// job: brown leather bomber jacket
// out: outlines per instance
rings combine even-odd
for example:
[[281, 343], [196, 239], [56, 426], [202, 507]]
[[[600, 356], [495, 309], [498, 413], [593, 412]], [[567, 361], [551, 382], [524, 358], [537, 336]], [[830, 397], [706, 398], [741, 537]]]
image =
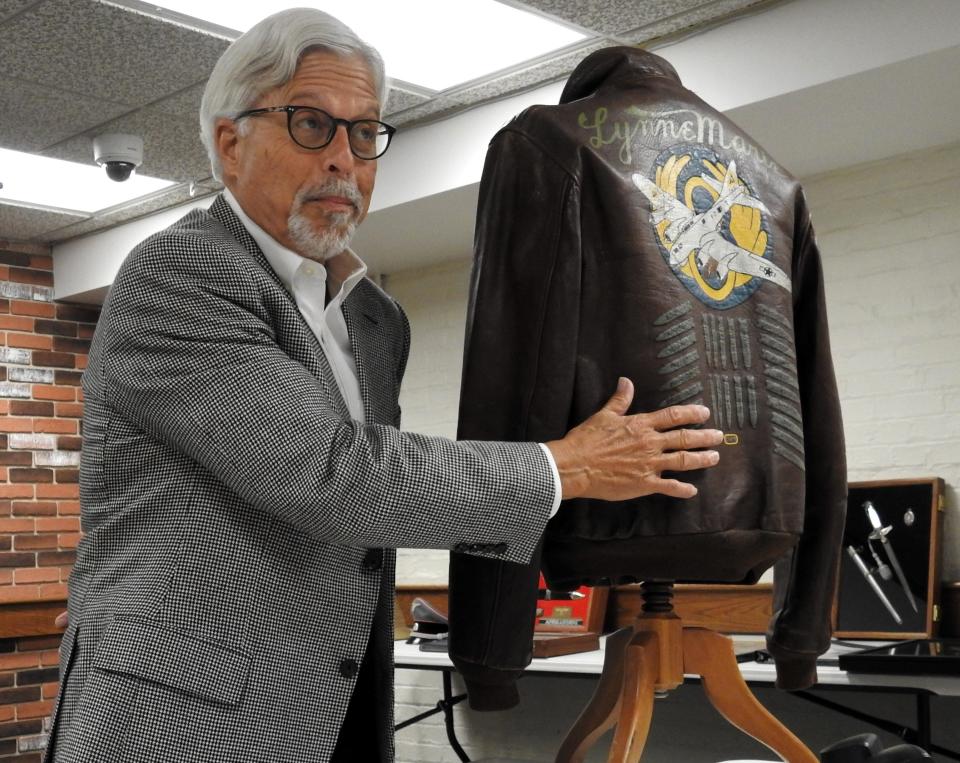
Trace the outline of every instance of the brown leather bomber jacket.
[[621, 375], [632, 378], [636, 391], [632, 412], [703, 401], [713, 411], [709, 425], [727, 433], [717, 468], [685, 474], [700, 490], [689, 501], [657, 496], [619, 503], [567, 500], [550, 522], [537, 556], [526, 566], [454, 553], [450, 565], [451, 658], [465, 678], [473, 708], [500, 709], [517, 703], [516, 680], [530, 659], [540, 567], [551, 589], [652, 580], [752, 583], [776, 561], [774, 613], [767, 636], [781, 688], [798, 689], [816, 682], [815, 658], [829, 646], [831, 609], [845, 512], [846, 478], [843, 432], [828, 337], [820, 257], [800, 185], [743, 131], [687, 89], [667, 61], [639, 49], [620, 47], [597, 51], [582, 62], [568, 81], [558, 106], [532, 106], [503, 128], [491, 141], [481, 184], [458, 437], [541, 442], [559, 438], [606, 403]]

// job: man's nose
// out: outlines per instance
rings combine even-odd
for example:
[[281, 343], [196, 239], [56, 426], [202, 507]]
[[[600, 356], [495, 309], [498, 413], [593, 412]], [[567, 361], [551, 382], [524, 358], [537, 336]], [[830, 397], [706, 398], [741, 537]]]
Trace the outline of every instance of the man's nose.
[[327, 170], [332, 173], [348, 175], [353, 172], [356, 159], [350, 148], [348, 131], [345, 125], [337, 124], [333, 138], [322, 151]]

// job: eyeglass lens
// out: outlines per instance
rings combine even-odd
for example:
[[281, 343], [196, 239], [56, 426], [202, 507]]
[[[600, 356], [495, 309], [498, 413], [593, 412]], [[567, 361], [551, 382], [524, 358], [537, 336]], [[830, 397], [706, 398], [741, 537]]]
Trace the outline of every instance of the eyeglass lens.
[[[291, 134], [295, 141], [305, 148], [319, 148], [325, 146], [333, 139], [337, 125], [331, 116], [320, 110], [308, 108], [299, 108], [291, 114], [289, 123]], [[352, 151], [360, 158], [375, 158], [386, 150], [390, 136], [382, 124], [375, 120], [358, 120], [351, 123], [348, 132], [348, 138]]]

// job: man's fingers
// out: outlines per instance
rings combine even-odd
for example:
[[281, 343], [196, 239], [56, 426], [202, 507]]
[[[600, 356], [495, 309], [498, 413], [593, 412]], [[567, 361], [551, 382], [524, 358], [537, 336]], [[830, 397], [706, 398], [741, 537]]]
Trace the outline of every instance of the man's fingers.
[[706, 451], [677, 451], [665, 453], [657, 459], [658, 471], [688, 471], [706, 468], [717, 464], [719, 460], [719, 452], [711, 450]]
[[677, 498], [691, 498], [697, 494], [697, 488], [691, 484], [672, 479], [655, 478], [649, 481], [653, 492]]
[[723, 431], [711, 429], [700, 430], [686, 429], [679, 429], [662, 433], [662, 447], [664, 451], [681, 450], [691, 450], [701, 448], [707, 448], [719, 445], [723, 442]]
[[710, 415], [708, 407], [694, 404], [668, 407], [655, 412], [625, 415], [633, 401], [634, 387], [628, 378], [620, 377], [616, 391], [602, 409], [569, 432], [560, 440], [547, 443], [553, 455], [561, 480], [562, 497], [566, 499], [582, 497], [618, 501], [655, 493], [686, 499], [696, 494], [696, 487], [677, 480], [660, 478], [662, 472], [682, 472], [707, 468], [719, 463], [719, 454], [713, 448], [723, 443], [723, 433], [714, 429], [689, 428], [707, 421]]
[[617, 388], [615, 392], [604, 406], [603, 410], [609, 411], [620, 416], [625, 415], [633, 399], [634, 389], [632, 381], [625, 377], [619, 377]]
[[645, 421], [652, 429], [663, 430], [672, 429], [683, 426], [703, 423], [710, 417], [710, 410], [704, 405], [683, 405], [681, 406], [672, 406], [649, 413], [637, 415], [645, 417]]
[[55, 627], [64, 628], [68, 626], [68, 612], [64, 611], [57, 615], [55, 619]]

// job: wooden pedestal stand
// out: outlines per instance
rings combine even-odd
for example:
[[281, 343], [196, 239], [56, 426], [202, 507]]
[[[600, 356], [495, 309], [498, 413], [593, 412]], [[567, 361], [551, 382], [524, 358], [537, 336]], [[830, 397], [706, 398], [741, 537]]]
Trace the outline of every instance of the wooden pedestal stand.
[[593, 697], [564, 740], [556, 758], [556, 763], [581, 763], [590, 748], [604, 732], [617, 726], [607, 763], [635, 763], [640, 760], [651, 722], [655, 693], [668, 691], [682, 685], [684, 673], [699, 675], [709, 700], [729, 722], [765, 745], [790, 763], [817, 763], [817, 758], [807, 747], [760, 704], [742, 679], [730, 639], [707, 629], [683, 626], [672, 605], [673, 582], [643, 583], [643, 610], [632, 627], [624, 628], [607, 638], [602, 676]]

